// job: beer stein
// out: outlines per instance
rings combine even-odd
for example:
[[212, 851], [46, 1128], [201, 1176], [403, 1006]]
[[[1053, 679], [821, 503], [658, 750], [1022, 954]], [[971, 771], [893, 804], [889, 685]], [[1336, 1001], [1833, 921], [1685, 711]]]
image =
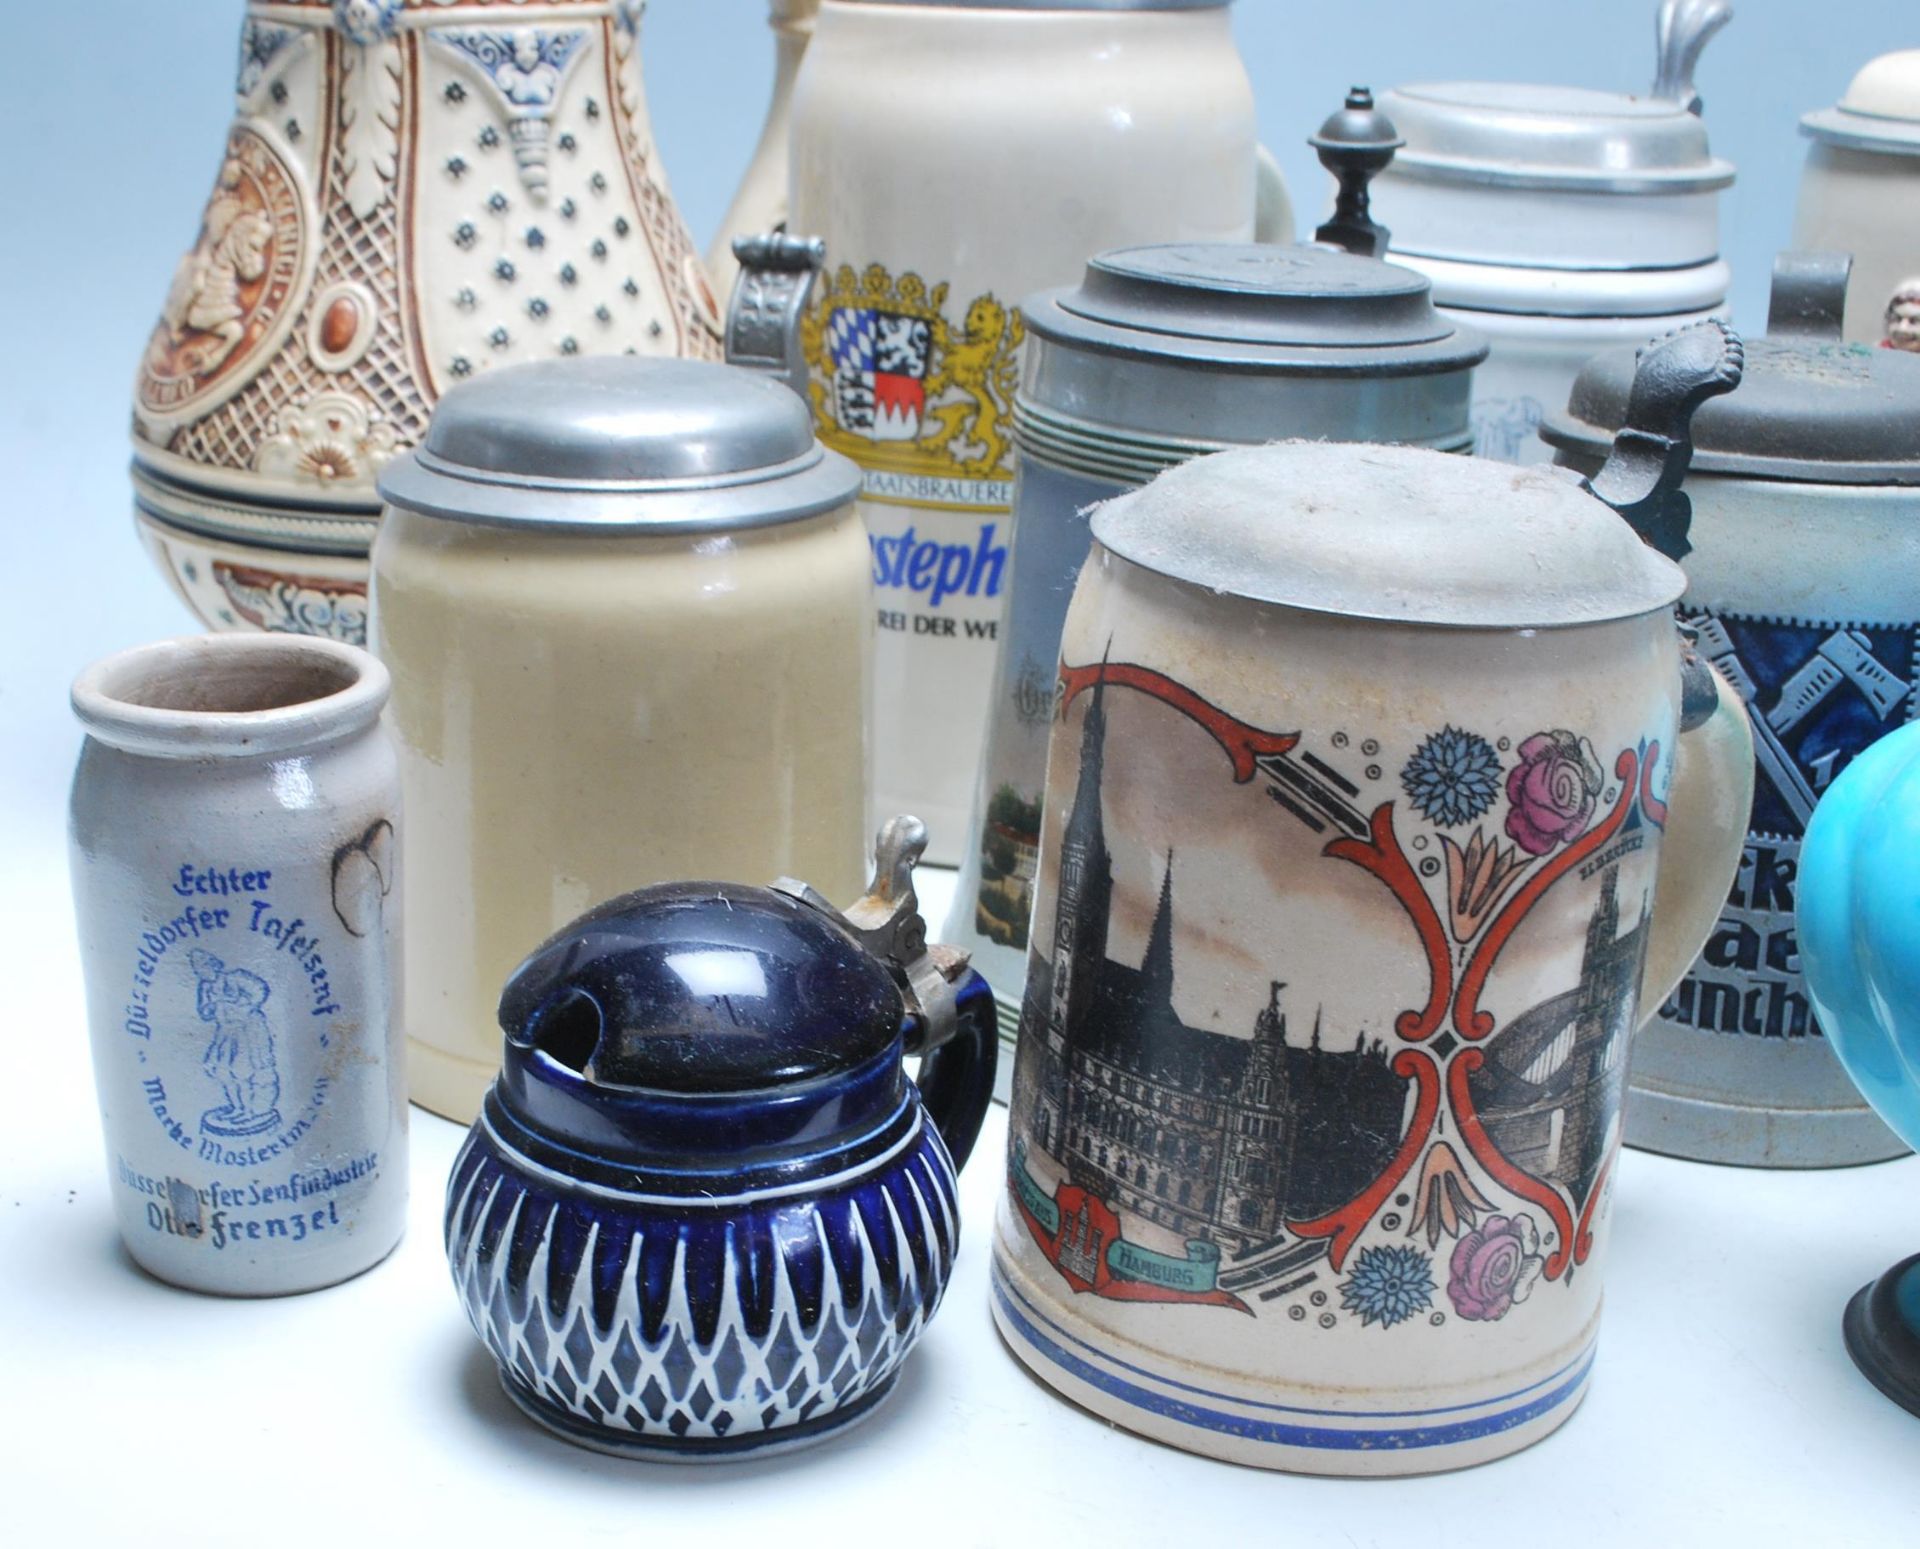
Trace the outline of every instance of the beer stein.
[[1481, 82], [1411, 85], [1381, 94], [1381, 104], [1408, 141], [1374, 188], [1382, 219], [1394, 230], [1393, 257], [1431, 278], [1436, 302], [1487, 337], [1492, 353], [1476, 375], [1476, 454], [1511, 462], [1546, 462], [1551, 455], [1534, 434], [1543, 414], [1560, 406], [1582, 362], [1609, 346], [1631, 344], [1724, 311], [1732, 274], [1719, 252], [1718, 197], [1734, 181], [1734, 167], [1712, 155], [1691, 76], [1705, 43], [1733, 14], [1727, 0], [1664, 0], [1657, 19], [1658, 75], [1650, 92], [1634, 95], [1557, 86]]
[[[940, 1304], [955, 1264], [960, 1228], [956, 1183], [989, 1105], [996, 1048], [992, 994], [960, 955], [929, 943], [911, 882], [925, 827], [904, 817], [881, 833], [873, 889], [843, 914], [805, 884], [673, 883], [600, 905], [555, 935], [513, 972], [500, 1002], [506, 1061], [447, 1183], [445, 1243], [458, 1293], [512, 1400], [538, 1423], [583, 1446], [623, 1455], [697, 1461], [784, 1450], [828, 1437], [873, 1412]], [[916, 1084], [901, 1068], [904, 1053], [922, 1056]]]
[[446, 388], [504, 362], [625, 353], [719, 357], [719, 316], [698, 256], [667, 187], [647, 119], [638, 40], [642, 0], [373, 0], [250, 0], [242, 26], [234, 119], [197, 237], [180, 262], [136, 376], [133, 428], [135, 510], [141, 539], [185, 602], [210, 628], [311, 633], [365, 643], [369, 550], [380, 512], [375, 482], [385, 464], [422, 438], [434, 403]]
[[966, 947], [995, 988], [1003, 1018], [1002, 1082], [1011, 1080], [1011, 1049], [1023, 977], [1060, 633], [1073, 583], [1090, 546], [1088, 509], [1182, 461], [1234, 445], [1292, 438], [1387, 442], [1466, 451], [1473, 369], [1487, 355], [1485, 342], [1434, 309], [1425, 277], [1378, 260], [1388, 234], [1367, 218], [1366, 180], [1392, 153], [1395, 130], [1359, 87], [1316, 137], [1323, 161], [1348, 187], [1314, 244], [1172, 244], [1112, 251], [1092, 258], [1079, 285], [1040, 292], [1021, 303], [1027, 331], [1013, 421], [1018, 449], [1010, 594], [1000, 633], [995, 690], [964, 857], [944, 938]]
[[1692, 408], [1739, 380], [1738, 342], [1710, 322], [1650, 353], [1616, 457], [1592, 480], [1404, 447], [1296, 442], [1220, 453], [1185, 464], [1102, 506], [1066, 622], [1012, 1103], [1007, 1181], [994, 1233], [993, 1312], [1012, 1349], [1040, 1378], [1094, 1413], [1162, 1441], [1239, 1462], [1325, 1474], [1405, 1474], [1474, 1464], [1524, 1447], [1567, 1419], [1592, 1378], [1628, 1044], [1708, 932], [1738, 857], [1750, 790], [1750, 745], [1737, 697], [1684, 649], [1671, 612], [1685, 577], [1635, 533], [1683, 521], [1664, 497], [1684, 466]]
[[1291, 219], [1276, 174], [1261, 171], [1251, 88], [1230, 30], [1227, 0], [824, 0], [794, 88], [791, 139], [791, 229], [824, 239], [829, 257], [803, 337], [820, 437], [860, 466], [876, 593], [874, 814], [911, 809], [930, 825], [933, 863], [957, 864], [986, 726], [1009, 566], [1013, 468], [1012, 403], [1024, 326], [1017, 303], [1040, 287], [1070, 284], [1095, 252], [1147, 242], [1291, 239]]
[[[1756, 791], [1745, 852], [1720, 921], [1700, 956], [1635, 1042], [1626, 1138], [1634, 1146], [1712, 1162], [1784, 1167], [1851, 1165], [1904, 1154], [1905, 1147], [1868, 1108], [1833, 1056], [1805, 991], [1793, 921], [1803, 831], [1829, 784], [1879, 736], [1915, 718], [1920, 623], [1920, 357], [1841, 341], [1849, 261], [1839, 254], [1786, 254], [1776, 263], [1769, 332], [1749, 343], [1742, 389], [1703, 407], [1692, 426], [1695, 454], [1684, 485], [1693, 509], [1681, 612], [1704, 654], [1738, 690], [1749, 711], [1757, 761]], [[1584, 473], [1598, 468], [1627, 410], [1635, 355], [1619, 349], [1583, 367], [1566, 408], [1542, 428], [1562, 462]]]
[[409, 809], [406, 1006], [414, 1100], [444, 1115], [470, 1122], [499, 1063], [490, 1011], [500, 983], [529, 945], [622, 888], [706, 875], [806, 874], [843, 897], [856, 894], [864, 875], [867, 670], [872, 628], [866, 540], [854, 506], [857, 470], [818, 444], [802, 400], [772, 378], [709, 362], [608, 358], [519, 364], [448, 392], [421, 447], [389, 464], [379, 486], [389, 505], [373, 555], [376, 650], [393, 672], [392, 722]]
[[[1860, 755], [1832, 785], [1809, 825], [1803, 846], [1798, 913], [1800, 946], [1807, 982], [1835, 1053], [1875, 1111], [1907, 1144], [1920, 1147], [1920, 934], [1913, 885], [1920, 843], [1920, 728], [1907, 725]], [[1852, 1297], [1842, 1321], [1846, 1347], [1863, 1373], [1888, 1397], [1920, 1416], [1920, 1253], [1902, 1261]]]
[[1854, 261], [1844, 323], [1845, 339], [1920, 352], [1920, 48], [1887, 54], [1870, 62], [1856, 75], [1839, 104], [1804, 116], [1801, 129], [1812, 141], [1800, 187], [1794, 239], [1795, 248], [1849, 253]]

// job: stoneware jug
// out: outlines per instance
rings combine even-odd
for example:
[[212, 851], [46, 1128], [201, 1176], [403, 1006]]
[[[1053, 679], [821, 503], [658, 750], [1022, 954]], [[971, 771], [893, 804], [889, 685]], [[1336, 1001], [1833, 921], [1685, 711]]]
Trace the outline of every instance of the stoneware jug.
[[1845, 317], [1846, 340], [1920, 352], [1920, 48], [1883, 55], [1861, 69], [1838, 104], [1803, 117], [1801, 129], [1812, 140], [1801, 182], [1794, 238], [1796, 248], [1850, 253], [1854, 261]]
[[1093, 253], [1143, 242], [1292, 239], [1278, 177], [1261, 173], [1251, 88], [1231, 31], [1226, 0], [824, 0], [794, 91], [791, 152], [791, 229], [824, 239], [832, 268], [819, 283], [803, 338], [821, 439], [860, 465], [876, 589], [874, 815], [911, 809], [930, 825], [932, 862], [957, 864], [987, 718], [1009, 563], [1014, 448], [1010, 413], [1024, 328], [1016, 303], [1039, 287], [1072, 284]]
[[1476, 375], [1476, 453], [1520, 463], [1550, 460], [1534, 433], [1543, 414], [1561, 405], [1580, 365], [1598, 350], [1640, 341], [1724, 310], [1732, 273], [1720, 254], [1718, 196], [1734, 179], [1734, 167], [1711, 154], [1692, 73], [1706, 42], [1733, 14], [1727, 0], [1663, 0], [1657, 18], [1658, 73], [1650, 91], [1638, 94], [1499, 82], [1413, 84], [1382, 94], [1381, 105], [1408, 141], [1374, 188], [1382, 218], [1394, 232], [1392, 256], [1431, 278], [1436, 301], [1487, 337], [1492, 353]]
[[821, 0], [768, 0], [768, 24], [775, 41], [775, 69], [770, 103], [757, 145], [707, 255], [707, 267], [718, 296], [731, 293], [740, 267], [731, 247], [734, 239], [771, 232], [784, 227], [787, 223], [791, 102], [794, 83], [811, 35]]
[[114, 1214], [133, 1260], [161, 1279], [199, 1291], [261, 1296], [314, 1289], [354, 1276], [384, 1258], [403, 1234], [408, 1188], [406, 1088], [399, 1020], [399, 794], [393, 746], [378, 721], [389, 690], [386, 670], [365, 652], [332, 641], [233, 635], [158, 642], [95, 662], [73, 684], [73, 707], [87, 733], [70, 801], [72, 877]]
[[1116, 250], [1092, 258], [1080, 283], [1035, 293], [1021, 303], [1027, 331], [1014, 410], [1017, 463], [1010, 594], [998, 644], [994, 694], [962, 867], [943, 938], [966, 947], [995, 990], [1003, 1019], [1002, 1100], [1012, 1072], [1011, 1050], [1024, 976], [1060, 635], [1073, 585], [1091, 544], [1088, 511], [1178, 462], [1232, 446], [1292, 438], [1401, 443], [1462, 452], [1470, 445], [1469, 406], [1474, 368], [1487, 355], [1484, 341], [1435, 311], [1424, 276], [1377, 260], [1388, 233], [1366, 218], [1366, 177], [1391, 155], [1395, 131], [1359, 88], [1314, 140], [1347, 190], [1316, 244], [1186, 243]]
[[1709, 323], [1651, 354], [1633, 433], [1589, 488], [1556, 469], [1521, 470], [1414, 448], [1285, 443], [1197, 459], [1102, 507], [1066, 624], [1003, 1195], [994, 1232], [993, 1312], [1011, 1347], [1044, 1381], [1102, 1417], [1188, 1449], [1244, 1463], [1330, 1474], [1405, 1474], [1473, 1464], [1527, 1446], [1569, 1417], [1592, 1375], [1628, 1041], [1704, 939], [1738, 856], [1752, 772], [1739, 701], [1683, 648], [1670, 611], [1685, 579], [1615, 512], [1649, 526], [1686, 455], [1685, 424], [1698, 398], [1738, 381], [1738, 345]]
[[[1798, 912], [1800, 944], [1806, 977], [1834, 1051], [1881, 1118], [1910, 1145], [1920, 1147], [1920, 879], [1920, 727], [1908, 726], [1887, 736], [1852, 762], [1824, 797], [1805, 835]], [[1886, 1395], [1920, 1416], [1920, 1255], [1915, 1253], [1858, 1293], [1847, 1306], [1842, 1328], [1847, 1348], [1860, 1368]]]
[[[1806, 994], [1793, 920], [1803, 831], [1833, 780], [1879, 737], [1915, 718], [1920, 657], [1920, 357], [1841, 340], [1849, 261], [1839, 254], [1785, 254], [1776, 263], [1768, 332], [1749, 342], [1741, 390], [1705, 405], [1693, 423], [1694, 456], [1685, 481], [1693, 518], [1684, 545], [1666, 548], [1688, 572], [1682, 620], [1748, 706], [1758, 771], [1746, 849], [1718, 925], [1695, 963], [1635, 1041], [1626, 1136], [1628, 1144], [1715, 1163], [1784, 1167], [1852, 1165], [1904, 1154], [1905, 1146], [1866, 1105], [1834, 1057]], [[1561, 463], [1588, 474], [1600, 466], [1629, 408], [1635, 352], [1618, 349], [1583, 366], [1566, 407], [1542, 426]]]
[[[925, 828], [904, 817], [881, 833], [873, 889], [843, 915], [805, 884], [680, 883], [629, 894], [591, 911], [541, 947], [510, 977], [500, 1004], [506, 1064], [448, 1179], [445, 1243], [458, 1293], [511, 1398], [535, 1420], [578, 1444], [625, 1455], [699, 1460], [773, 1451], [821, 1439], [867, 1415], [886, 1395], [945, 1292], [960, 1238], [956, 1183], [990, 1101], [996, 1046], [992, 994], [959, 954], [928, 944], [911, 883]], [[903, 1053], [922, 1055], [917, 1087], [902, 1071]]]
[[391, 717], [410, 809], [407, 1018], [416, 1102], [468, 1123], [498, 1067], [499, 1040], [488, 1032], [499, 984], [531, 944], [622, 888], [699, 876], [803, 874], [847, 897], [864, 881], [867, 685], [871, 627], [866, 541], [854, 504], [857, 470], [818, 444], [803, 402], [773, 379], [708, 361], [585, 359], [511, 366], [447, 393], [423, 444], [385, 469], [380, 488], [390, 504], [373, 556], [374, 642], [395, 678]]
[[142, 540], [190, 607], [212, 628], [305, 632], [364, 642], [368, 551], [380, 509], [374, 482], [384, 464], [423, 436], [433, 402], [449, 385], [501, 362], [603, 352], [719, 356], [717, 313], [701, 264], [665, 183], [648, 123], [639, 52], [639, 0], [250, 0], [242, 27], [234, 118], [197, 237], [181, 260], [137, 372], [133, 429], [135, 509]]

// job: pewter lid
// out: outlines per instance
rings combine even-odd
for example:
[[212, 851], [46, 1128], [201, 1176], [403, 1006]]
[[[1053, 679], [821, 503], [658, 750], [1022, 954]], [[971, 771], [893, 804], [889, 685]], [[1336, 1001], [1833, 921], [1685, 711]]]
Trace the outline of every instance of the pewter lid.
[[492, 525], [661, 533], [750, 528], [801, 519], [843, 505], [857, 494], [860, 476], [853, 464], [817, 443], [806, 404], [774, 379], [741, 369], [700, 361], [634, 357], [581, 357], [501, 367], [453, 388], [439, 400], [422, 445], [389, 463], [378, 483], [388, 503], [432, 516]]
[[1408, 141], [1395, 160], [1396, 173], [1444, 182], [1594, 193], [1659, 194], [1706, 192], [1731, 185], [1735, 169], [1711, 155], [1692, 76], [1704, 46], [1733, 16], [1727, 0], [1663, 0], [1656, 15], [1656, 77], [1647, 95], [1632, 95], [1561, 86], [1456, 82], [1403, 87], [1383, 94], [1381, 103]]
[[1906, 155], [1920, 155], [1920, 49], [1894, 52], [1875, 58], [1856, 75], [1838, 104], [1803, 116], [1801, 130], [1814, 139], [1846, 148]]
[[1234, 0], [856, 0], [861, 5], [877, 6], [1039, 11], [1130, 12], [1226, 9]]
[[1488, 628], [1567, 627], [1637, 616], [1672, 605], [1686, 587], [1682, 570], [1644, 544], [1624, 521], [1563, 469], [1512, 466], [1409, 447], [1291, 442], [1228, 451], [1174, 467], [1146, 486], [1098, 506], [1090, 519], [1094, 535], [1107, 550], [1147, 570], [1221, 594], [1325, 614], [1410, 624]]
[[[1748, 342], [1746, 378], [1738, 391], [1701, 407], [1694, 421], [1695, 470], [1712, 473], [1830, 484], [1920, 484], [1920, 354], [1842, 341], [1841, 326], [1850, 261], [1844, 254], [1784, 254], [1776, 263], [1768, 334]], [[1564, 410], [1549, 416], [1540, 433], [1549, 444], [1584, 461], [1603, 455], [1625, 410], [1637, 354], [1632, 348], [1605, 352], [1581, 369]]]

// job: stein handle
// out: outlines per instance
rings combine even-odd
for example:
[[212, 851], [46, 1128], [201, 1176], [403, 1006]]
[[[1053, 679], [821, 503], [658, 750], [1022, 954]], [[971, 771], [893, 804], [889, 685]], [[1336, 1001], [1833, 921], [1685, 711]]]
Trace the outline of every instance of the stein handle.
[[1254, 236], [1255, 242], [1291, 245], [1295, 240], [1295, 216], [1290, 196], [1278, 161], [1264, 145], [1256, 145]]
[[917, 1082], [926, 1109], [946, 1145], [957, 1171], [966, 1165], [992, 1100], [998, 1053], [998, 1021], [994, 994], [978, 971], [968, 970], [956, 994], [956, 1028], [949, 1038], [923, 1055]]
[[1717, 669], [1688, 650], [1682, 720], [1666, 800], [1668, 814], [1658, 860], [1655, 895], [1655, 921], [1642, 971], [1639, 1006], [1641, 1023], [1651, 1020], [1694, 962], [1726, 905], [1729, 889], [1742, 858], [1755, 778], [1755, 756], [1746, 707], [1739, 694]]

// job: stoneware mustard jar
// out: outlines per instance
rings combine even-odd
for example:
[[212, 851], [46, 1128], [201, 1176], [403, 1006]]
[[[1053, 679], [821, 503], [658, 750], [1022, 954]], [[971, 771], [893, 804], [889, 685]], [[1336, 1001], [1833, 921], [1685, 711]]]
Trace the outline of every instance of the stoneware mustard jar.
[[[1798, 907], [1799, 937], [1808, 986], [1833, 1049], [1882, 1120], [1910, 1146], [1920, 1147], [1920, 909], [1920, 727], [1906, 726], [1890, 734], [1854, 760], [1825, 795], [1806, 832]], [[1842, 1323], [1846, 1346], [1859, 1368], [1890, 1398], [1920, 1416], [1920, 1259], [1920, 1252], [1900, 1262], [1851, 1298]]]
[[636, 359], [587, 359], [506, 367], [445, 396], [422, 447], [388, 465], [380, 487], [389, 504], [374, 554], [374, 644], [395, 675], [391, 716], [411, 811], [408, 1021], [415, 1101], [468, 1122], [499, 1065], [491, 1012], [500, 984], [528, 947], [592, 905], [631, 886], [695, 876], [805, 874], [852, 897], [864, 877], [867, 672], [871, 623], [866, 539], [854, 507], [857, 470], [817, 443], [803, 402], [775, 380], [716, 363]]
[[423, 436], [433, 404], [449, 386], [503, 362], [611, 352], [719, 357], [719, 318], [702, 266], [667, 186], [648, 121], [638, 39], [642, 0], [250, 0], [242, 23], [234, 117], [199, 231], [178, 266], [136, 375], [133, 430], [135, 512], [141, 539], [187, 604], [212, 628], [307, 632], [365, 643], [368, 551], [380, 510], [374, 483], [383, 465]]
[[1226, 0], [824, 0], [793, 92], [790, 226], [825, 239], [830, 259], [803, 336], [820, 436], [861, 466], [876, 596], [874, 814], [913, 810], [930, 825], [932, 862], [958, 863], [988, 711], [1009, 563], [1014, 450], [1011, 411], [1024, 328], [1016, 303], [1038, 288], [1072, 283], [1093, 253], [1145, 242], [1291, 240], [1291, 218], [1275, 175], [1261, 173], [1251, 88], [1232, 36]]
[[1469, 408], [1473, 367], [1486, 356], [1486, 344], [1435, 310], [1425, 277], [1371, 257], [1387, 234], [1365, 218], [1365, 175], [1391, 150], [1393, 130], [1358, 88], [1320, 136], [1330, 169], [1349, 174], [1349, 192], [1315, 244], [1178, 244], [1116, 250], [1093, 258], [1080, 284], [1030, 295], [1021, 306], [1027, 330], [1013, 420], [1018, 451], [1010, 596], [999, 643], [995, 691], [964, 858], [943, 938], [965, 947], [994, 987], [1003, 1019], [1002, 1099], [1024, 977], [1060, 634], [1073, 584], [1090, 546], [1089, 509], [1184, 460], [1235, 445], [1290, 438], [1392, 442], [1460, 452], [1470, 445]]
[[[1914, 719], [1920, 656], [1920, 357], [1841, 340], [1849, 268], [1844, 256], [1792, 254], [1776, 264], [1769, 332], [1750, 344], [1742, 389], [1704, 407], [1694, 422], [1695, 455], [1685, 484], [1693, 515], [1687, 549], [1670, 548], [1689, 575], [1681, 612], [1705, 655], [1740, 692], [1750, 715], [1758, 769], [1749, 835], [1721, 920], [1699, 957], [1635, 1042], [1627, 1134], [1629, 1144], [1707, 1161], [1781, 1167], [1847, 1165], [1903, 1154], [1905, 1145], [1878, 1120], [1835, 1060], [1804, 984], [1793, 917], [1803, 832], [1830, 782], [1879, 737]], [[1627, 408], [1634, 357], [1618, 350], [1583, 368], [1566, 409], [1542, 428], [1564, 463], [1586, 472], [1598, 466]]]
[[1415, 448], [1290, 442], [1203, 457], [1101, 507], [1065, 628], [1038, 884], [993, 1261], [993, 1312], [1012, 1349], [1041, 1379], [1100, 1416], [1174, 1445], [1243, 1463], [1329, 1474], [1409, 1474], [1479, 1463], [1537, 1441], [1572, 1413], [1592, 1375], [1628, 1043], [1644, 1008], [1660, 1001], [1708, 930], [1737, 858], [1751, 781], [1739, 702], [1683, 646], [1670, 612], [1685, 579], [1615, 512], [1649, 526], [1686, 457], [1686, 420], [1697, 400], [1738, 380], [1738, 344], [1709, 323], [1651, 355], [1633, 435], [1589, 488], [1558, 469], [1519, 470]]
[[1883, 55], [1864, 66], [1836, 105], [1807, 115], [1800, 126], [1811, 142], [1801, 182], [1794, 238], [1795, 248], [1849, 253], [1854, 261], [1844, 323], [1845, 339], [1920, 352], [1920, 48]]
[[1563, 403], [1576, 371], [1590, 355], [1724, 313], [1732, 275], [1720, 252], [1718, 196], [1735, 179], [1732, 165], [1712, 155], [1692, 73], [1707, 40], [1732, 17], [1727, 0], [1664, 0], [1657, 17], [1658, 73], [1650, 92], [1638, 95], [1545, 85], [1479, 82], [1409, 85], [1382, 94], [1381, 105], [1407, 140], [1374, 189], [1382, 220], [1394, 231], [1391, 256], [1431, 278], [1437, 303], [1487, 336], [1492, 352], [1476, 376], [1476, 453], [1512, 463], [1550, 460], [1534, 434], [1542, 415]]
[[133, 1260], [159, 1278], [192, 1289], [236, 1296], [312, 1290], [354, 1276], [386, 1257], [402, 1235], [408, 1194], [406, 1088], [399, 1024], [399, 794], [393, 746], [378, 720], [389, 690], [386, 670], [365, 652], [327, 640], [225, 635], [161, 642], [110, 656], [80, 673], [71, 700], [87, 735], [72, 789], [70, 837], [74, 892], [114, 1213]]
[[[562, 930], [515, 971], [500, 1002], [506, 1061], [447, 1183], [446, 1246], [457, 1290], [514, 1403], [566, 1439], [606, 1452], [679, 1460], [715, 1459], [791, 1448], [827, 1437], [874, 1411], [944, 1295], [960, 1240], [956, 1183], [989, 1105], [997, 1043], [991, 993], [960, 955], [928, 943], [911, 884], [925, 828], [899, 818], [879, 838], [874, 888], [843, 915], [805, 884], [672, 883], [613, 899]], [[902, 1071], [903, 1053], [922, 1055], [917, 1087]]]

